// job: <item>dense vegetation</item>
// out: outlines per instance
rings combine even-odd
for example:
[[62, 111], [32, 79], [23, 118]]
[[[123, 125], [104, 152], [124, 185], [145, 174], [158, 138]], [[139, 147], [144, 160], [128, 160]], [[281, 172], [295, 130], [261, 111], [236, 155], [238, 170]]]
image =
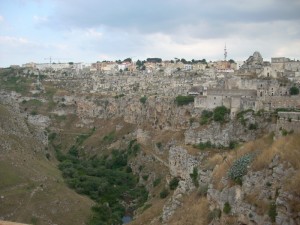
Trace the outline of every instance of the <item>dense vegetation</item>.
[[201, 114], [200, 124], [203, 125], [204, 125], [210, 122], [213, 116], [213, 112], [208, 110], [203, 110]]
[[176, 102], [178, 106], [186, 105], [190, 103], [194, 102], [194, 96], [182, 96], [180, 95], [176, 97], [175, 102]]
[[227, 116], [230, 112], [231, 111], [224, 106], [218, 106], [220, 107], [216, 107], [213, 112], [213, 117], [214, 121], [219, 122], [225, 122], [226, 114]]
[[238, 159], [234, 161], [231, 167], [228, 172], [228, 175], [230, 179], [241, 185], [242, 183], [242, 177], [246, 174], [249, 163], [250, 164], [254, 157], [254, 154], [250, 153], [244, 155]]
[[230, 112], [231, 111], [224, 106], [219, 106], [214, 109], [213, 112], [208, 110], [203, 110], [201, 115], [200, 124], [203, 125], [207, 124], [213, 120], [217, 122], [221, 122], [222, 123], [226, 121], [226, 117]]
[[299, 93], [299, 88], [298, 88], [295, 86], [294, 86], [290, 88], [290, 94], [293, 95], [298, 95]]
[[[133, 157], [139, 149], [139, 145], [135, 141], [131, 141], [126, 150], [113, 150], [110, 155], [89, 157], [84, 156], [81, 151], [81, 144], [91, 135], [93, 131], [90, 134], [77, 136], [76, 144], [72, 146], [66, 154], [63, 154], [60, 150], [60, 146], [54, 146], [57, 154], [57, 158], [60, 162], [59, 167], [65, 180], [69, 187], [75, 190], [80, 194], [87, 195], [97, 203], [93, 208], [92, 206], [93, 214], [89, 221], [89, 225], [121, 224], [121, 220], [124, 215], [132, 213], [137, 208], [142, 206], [148, 197], [148, 193], [143, 186], [138, 185], [138, 178], [132, 174], [132, 170], [128, 165], [128, 161], [129, 157]], [[50, 134], [49, 140], [51, 144], [56, 137], [56, 134]], [[131, 208], [127, 206], [130, 204]]]

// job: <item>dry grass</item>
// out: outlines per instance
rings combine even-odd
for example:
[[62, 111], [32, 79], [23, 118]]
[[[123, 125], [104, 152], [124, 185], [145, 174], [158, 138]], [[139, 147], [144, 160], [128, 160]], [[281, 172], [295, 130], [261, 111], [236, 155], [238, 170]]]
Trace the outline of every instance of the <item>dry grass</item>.
[[183, 205], [179, 208], [177, 210], [173, 217], [172, 217], [168, 223], [168, 224], [173, 225], [204, 225], [208, 224], [208, 218], [209, 208], [207, 199], [202, 197], [199, 197], [196, 192], [193, 193], [185, 197], [183, 201]]
[[279, 155], [281, 160], [284, 161], [291, 163], [292, 166], [296, 169], [300, 169], [300, 160], [299, 162], [300, 154], [300, 142], [299, 135], [294, 134], [286, 137], [283, 137], [277, 140], [270, 146], [266, 148], [261, 148], [260, 154], [258, 155], [252, 165], [253, 170], [257, 171], [267, 167], [277, 153]]
[[258, 195], [255, 193], [258, 193], [258, 189], [257, 191], [253, 192], [250, 194], [245, 195], [245, 201], [250, 204], [256, 206], [256, 213], [258, 213], [260, 215], [265, 215], [267, 212], [269, 208], [269, 202], [266, 200], [262, 199], [258, 199]]
[[25, 224], [17, 223], [5, 221], [0, 221], [0, 225], [27, 225]]
[[212, 163], [210, 164], [216, 163], [216, 166], [213, 172], [213, 183], [216, 188], [220, 190], [223, 187], [220, 181], [223, 177], [225, 177], [228, 170], [231, 166], [234, 161], [244, 155], [250, 152], [255, 152], [261, 149], [264, 149], [268, 147], [272, 144], [273, 140], [272, 136], [271, 135], [267, 135], [267, 136], [257, 140], [249, 142], [243, 145], [237, 149], [229, 152], [225, 152], [223, 155], [219, 153], [219, 154], [213, 156], [207, 161]]
[[[8, 133], [4, 140], [12, 144], [12, 148], [8, 151], [3, 151], [0, 157], [0, 195], [3, 196], [0, 200], [0, 211], [1, 217], [7, 220], [33, 224], [45, 225], [50, 223], [53, 224], [84, 224], [90, 215], [90, 207], [94, 204], [93, 201], [84, 196], [79, 195], [65, 185], [60, 172], [56, 166], [56, 161], [51, 158], [47, 161], [44, 151], [40, 150], [40, 143], [30, 136], [30, 133], [25, 130], [21, 124], [14, 122], [18, 115], [0, 105], [1, 123], [2, 129], [13, 129], [17, 134], [24, 133], [24, 137]], [[0, 141], [4, 141], [3, 136], [0, 136]], [[5, 120], [1, 119], [5, 116]]]
[[[295, 175], [288, 180], [285, 187], [286, 190], [293, 193], [294, 195], [299, 196], [300, 196], [300, 175], [299, 170]], [[296, 212], [294, 213], [300, 212], [300, 203], [299, 198], [295, 198], [291, 200], [289, 200], [289, 202], [292, 212]]]
[[[147, 209], [133, 221], [130, 223], [128, 224], [133, 225], [139, 225], [152, 224], [151, 222], [154, 218], [158, 218], [161, 214], [163, 209], [163, 207], [166, 201], [165, 199], [155, 199], [151, 202], [152, 206], [151, 207]], [[156, 224], [160, 224], [158, 220]]]

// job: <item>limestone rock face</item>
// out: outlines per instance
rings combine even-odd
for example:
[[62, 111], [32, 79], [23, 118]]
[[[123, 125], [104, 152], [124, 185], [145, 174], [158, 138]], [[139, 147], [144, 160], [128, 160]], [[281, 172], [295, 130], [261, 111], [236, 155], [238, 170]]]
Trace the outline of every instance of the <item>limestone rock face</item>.
[[198, 161], [197, 157], [192, 157], [194, 156], [189, 155], [185, 149], [179, 146], [171, 146], [169, 153], [169, 170], [171, 177], [178, 177], [180, 180], [178, 186], [174, 192], [173, 196], [168, 200], [163, 209], [162, 220], [165, 222], [174, 214], [177, 208], [181, 206], [181, 199], [184, 194], [188, 193], [195, 188], [190, 175], [193, 171], [193, 168], [198, 166], [199, 161]]
[[191, 178], [190, 174], [192, 174], [195, 167], [197, 168], [198, 172], [198, 181], [200, 185], [208, 185], [211, 175], [210, 171], [205, 171], [201, 170], [201, 164], [206, 154], [200, 154], [196, 156], [191, 156], [193, 155], [188, 154], [187, 150], [179, 146], [171, 146], [169, 153], [169, 170], [171, 177], [178, 177], [180, 180], [178, 186], [174, 192], [172, 197], [168, 200], [163, 209], [162, 218], [162, 222], [167, 222], [170, 217], [175, 213], [177, 208], [181, 206], [182, 204], [181, 200], [184, 195], [189, 193], [196, 188]]
[[229, 203], [231, 207], [231, 214], [236, 215], [239, 222], [245, 224], [272, 224], [267, 213], [262, 213], [262, 205], [269, 207], [270, 203], [275, 201], [277, 214], [276, 219], [276, 224], [284, 225], [291, 224], [297, 224], [300, 216], [294, 213], [289, 203], [292, 199], [300, 202], [300, 198], [291, 194], [284, 190], [284, 180], [292, 176], [296, 172], [292, 167], [286, 168], [283, 164], [279, 163], [278, 156], [276, 156], [273, 160], [269, 167], [260, 171], [249, 171], [243, 178], [243, 185], [241, 186], [236, 185], [232, 186], [228, 185], [221, 190], [214, 189], [211, 184], [208, 190], [207, 197], [210, 203], [211, 208], [216, 208], [223, 209], [225, 202]]
[[[255, 119], [251, 116], [246, 120], [248, 121], [244, 126], [238, 121], [231, 121], [225, 124], [221, 124], [217, 122], [213, 122], [205, 127], [201, 126], [197, 127], [198, 126], [191, 127], [185, 131], [185, 144], [192, 144], [190, 145], [209, 142], [217, 146], [223, 146], [228, 147], [231, 141], [247, 141], [254, 140], [259, 132], [256, 130], [248, 130], [249, 124], [255, 124]], [[265, 125], [261, 122], [258, 127], [262, 127]]]
[[193, 167], [197, 167], [198, 163], [197, 158], [192, 156], [188, 154], [186, 150], [181, 147], [175, 146], [174, 146], [170, 148], [169, 155], [169, 168], [171, 176], [175, 177], [179, 177], [182, 179], [187, 180], [191, 180], [190, 175], [193, 171]]
[[251, 74], [258, 74], [263, 70], [263, 66], [264, 64], [263, 59], [260, 53], [256, 51], [253, 55], [249, 57], [241, 67], [239, 71], [240, 73]]
[[195, 109], [192, 104], [179, 107], [175, 104], [173, 98], [155, 97], [153, 96], [148, 98], [144, 104], [140, 102], [139, 97], [135, 97], [125, 96], [121, 98], [101, 97], [103, 98], [93, 98], [87, 99], [81, 96], [76, 96], [70, 97], [64, 96], [65, 102], [64, 100], [65, 107], [53, 111], [53, 113], [64, 115], [70, 114], [74, 114], [78, 115], [82, 123], [88, 119], [106, 119], [123, 118], [125, 122], [138, 125], [147, 123], [156, 129], [165, 130], [175, 130], [189, 128], [189, 118], [192, 116], [198, 117], [202, 114], [200, 109]]

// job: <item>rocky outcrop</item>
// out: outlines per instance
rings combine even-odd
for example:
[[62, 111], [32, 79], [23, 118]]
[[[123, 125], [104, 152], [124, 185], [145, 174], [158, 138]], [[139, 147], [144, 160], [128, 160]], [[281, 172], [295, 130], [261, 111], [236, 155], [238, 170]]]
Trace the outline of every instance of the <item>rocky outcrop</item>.
[[262, 72], [264, 64], [263, 59], [260, 53], [256, 51], [257, 52], [254, 52], [252, 56], [249, 57], [241, 67], [238, 72], [240, 73], [238, 74], [251, 74], [256, 75], [254, 74], [259, 74]]
[[180, 179], [179, 184], [173, 194], [171, 198], [169, 198], [163, 209], [162, 218], [162, 222], [167, 222], [170, 217], [176, 212], [177, 208], [182, 205], [182, 197], [187, 194], [194, 190], [196, 187], [191, 177], [191, 175], [195, 167], [197, 170], [199, 175], [196, 181], [203, 185], [208, 185], [210, 178], [210, 172], [201, 170], [201, 165], [202, 161], [206, 154], [200, 154], [196, 156], [191, 156], [193, 155], [188, 154], [187, 150], [179, 146], [171, 146], [169, 153], [169, 170], [171, 177], [176, 177]]
[[243, 224], [271, 224], [270, 218], [268, 215], [268, 211], [270, 208], [271, 203], [275, 202], [276, 206], [276, 224], [286, 225], [291, 224], [298, 224], [300, 218], [299, 215], [292, 214], [291, 207], [288, 203], [290, 199], [300, 198], [284, 191], [284, 181], [295, 173], [295, 170], [291, 167], [287, 168], [283, 166], [283, 164], [279, 163], [278, 157], [277, 155], [269, 166], [269, 168], [257, 172], [249, 171], [243, 178], [243, 182], [242, 186], [237, 185], [231, 186], [229, 184], [221, 190], [214, 189], [212, 185], [209, 187], [207, 196], [210, 203], [211, 208], [218, 208], [222, 210], [226, 202], [230, 204], [231, 210], [230, 214], [236, 217], [239, 222]]
[[[228, 147], [231, 141], [239, 141], [243, 142], [250, 141], [255, 139], [259, 133], [261, 133], [262, 129], [266, 129], [267, 124], [262, 120], [264, 119], [256, 118], [250, 113], [244, 114], [243, 120], [246, 121], [243, 125], [238, 119], [234, 119], [226, 123], [222, 124], [218, 122], [212, 122], [205, 126], [200, 126], [199, 122], [192, 124], [194, 125], [185, 131], [185, 144], [189, 144], [193, 145], [196, 144], [209, 142], [214, 145]], [[249, 129], [250, 124], [256, 124], [254, 129]]]
[[125, 122], [138, 125], [148, 124], [152, 126], [153, 128], [161, 130], [175, 130], [188, 128], [190, 124], [189, 120], [191, 116], [198, 117], [200, 116], [201, 110], [194, 108], [192, 104], [178, 107], [174, 102], [174, 98], [164, 97], [158, 97], [154, 96], [148, 97], [145, 103], [140, 102], [140, 97], [132, 97], [126, 96], [119, 98], [104, 97], [100, 98], [92, 97], [88, 99], [80, 96], [56, 96], [54, 101], [64, 105], [64, 107], [53, 110], [53, 113], [60, 114], [60, 115], [75, 114], [80, 118], [82, 123], [88, 119], [106, 119], [123, 118]]
[[183, 180], [187, 181], [191, 180], [190, 175], [193, 171], [193, 167], [198, 167], [199, 161], [200, 161], [198, 157], [193, 156], [189, 155], [185, 149], [181, 147], [178, 146], [174, 146], [170, 148], [169, 155], [169, 170], [172, 177], [178, 177]]

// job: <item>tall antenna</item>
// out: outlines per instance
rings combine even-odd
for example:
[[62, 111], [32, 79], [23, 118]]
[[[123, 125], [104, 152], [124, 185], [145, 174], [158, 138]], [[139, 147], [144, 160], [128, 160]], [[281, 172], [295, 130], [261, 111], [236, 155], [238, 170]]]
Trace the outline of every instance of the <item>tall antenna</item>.
[[227, 57], [227, 53], [226, 44], [225, 42], [224, 53], [224, 59], [226, 62]]

